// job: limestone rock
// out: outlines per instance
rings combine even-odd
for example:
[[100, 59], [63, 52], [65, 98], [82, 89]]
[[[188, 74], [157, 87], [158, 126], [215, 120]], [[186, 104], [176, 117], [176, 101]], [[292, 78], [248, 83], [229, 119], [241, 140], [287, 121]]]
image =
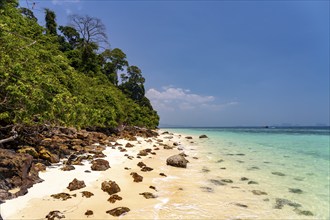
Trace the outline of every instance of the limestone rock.
[[101, 159], [97, 159], [93, 161], [92, 160], [92, 164], [91, 169], [95, 171], [104, 171], [110, 168], [109, 162], [107, 160]]
[[80, 189], [86, 187], [85, 183], [83, 182], [85, 181], [80, 181], [75, 178], [72, 182], [70, 182], [68, 187], [67, 188], [71, 191]]
[[53, 211], [49, 212], [45, 218], [48, 220], [58, 220], [66, 217], [59, 211], [57, 210], [55, 211]]
[[90, 197], [94, 195], [94, 194], [88, 191], [82, 191], [81, 194], [82, 192], [82, 197], [90, 198]]
[[104, 181], [103, 183], [102, 181], [101, 189], [106, 192], [110, 195], [120, 192], [121, 190], [117, 183], [114, 181]]
[[143, 181], [143, 177], [135, 172], [133, 172], [129, 175], [133, 175], [132, 176], [134, 180], [134, 182], [142, 182]]
[[172, 166], [177, 167], [186, 168], [189, 161], [185, 159], [186, 158], [181, 155], [174, 155], [170, 157], [169, 157], [166, 162], [168, 163], [166, 164]]
[[122, 200], [122, 196], [121, 198], [120, 196], [116, 194], [111, 196], [110, 197], [108, 200], [110, 203], [115, 203], [118, 199], [118, 201], [121, 200]]
[[148, 172], [153, 170], [154, 169], [146, 166], [145, 166], [140, 170], [143, 172]]

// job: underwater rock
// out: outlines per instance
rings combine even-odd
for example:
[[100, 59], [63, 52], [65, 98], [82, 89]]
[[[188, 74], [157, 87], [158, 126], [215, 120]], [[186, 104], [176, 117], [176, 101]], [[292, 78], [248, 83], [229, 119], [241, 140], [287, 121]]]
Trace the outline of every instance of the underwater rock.
[[249, 181], [248, 184], [258, 184], [258, 182], [254, 181]]
[[201, 192], [206, 192], [213, 193], [214, 191], [214, 189], [210, 187], [201, 187], [199, 188], [203, 191]]
[[247, 169], [248, 170], [259, 170], [260, 168], [256, 166], [254, 166]]
[[296, 208], [296, 209], [293, 210], [299, 215], [311, 216], [315, 215], [310, 211], [306, 210], [301, 210]]
[[245, 156], [245, 154], [241, 153], [239, 153], [235, 155], [239, 156]]
[[213, 184], [216, 185], [227, 185], [225, 183], [219, 180], [213, 179], [208, 180]]
[[211, 171], [206, 167], [203, 167], [202, 171], [203, 173], [207, 173]]
[[223, 179], [220, 181], [227, 183], [232, 183], [234, 182], [230, 179]]
[[296, 188], [289, 188], [289, 192], [298, 194], [302, 194], [304, 192], [300, 189]]
[[126, 207], [119, 207], [112, 209], [105, 212], [113, 216], [117, 217], [122, 215], [125, 214], [130, 211], [130, 209]]
[[204, 138], [208, 138], [208, 136], [204, 134], [199, 136], [200, 139]]
[[295, 208], [301, 207], [301, 205], [297, 203], [291, 201], [287, 199], [277, 198], [276, 197], [276, 202], [274, 208], [277, 209], [281, 209], [285, 206], [283, 205], [288, 205]]
[[216, 162], [219, 163], [224, 162], [224, 160], [222, 159], [220, 159]]
[[280, 172], [272, 172], [273, 175], [281, 176], [285, 176], [285, 174]]
[[306, 178], [302, 177], [295, 177], [294, 180], [301, 181], [302, 181]]
[[252, 193], [255, 195], [269, 195], [267, 193], [259, 190], [252, 190]]
[[247, 208], [248, 206], [244, 204], [239, 203], [235, 203], [235, 205], [240, 207]]
[[249, 179], [245, 177], [241, 177], [242, 178], [239, 180], [244, 181], [250, 180]]

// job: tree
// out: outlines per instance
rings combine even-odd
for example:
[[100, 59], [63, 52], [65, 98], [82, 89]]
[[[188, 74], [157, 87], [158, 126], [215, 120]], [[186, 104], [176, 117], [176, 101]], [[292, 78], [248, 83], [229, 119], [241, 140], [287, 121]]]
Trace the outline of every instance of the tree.
[[99, 46], [102, 44], [108, 44], [108, 39], [106, 34], [106, 30], [105, 26], [100, 19], [88, 16], [88, 15], [83, 16], [79, 15], [71, 15], [70, 18], [71, 23], [71, 27], [72, 27], [77, 30], [80, 35], [82, 39], [83, 46], [85, 46], [90, 43], [95, 43]]
[[145, 91], [144, 86], [145, 78], [142, 76], [141, 71], [137, 66], [129, 66], [127, 69], [127, 75], [123, 74], [121, 75], [122, 83], [120, 87], [125, 94], [126, 94], [132, 99], [138, 103], [142, 100], [145, 95]]
[[27, 8], [21, 7], [20, 9], [22, 14], [28, 18], [34, 20], [36, 23], [37, 21], [37, 19], [34, 15], [34, 14], [31, 10]]
[[58, 30], [59, 29], [63, 36], [59, 36], [59, 41], [61, 45], [60, 50], [63, 51], [67, 51], [75, 49], [78, 45], [80, 41], [80, 36], [76, 29], [72, 27], [68, 26], [59, 26]]
[[57, 29], [56, 16], [55, 12], [50, 10], [51, 9], [45, 9], [45, 12], [46, 16], [45, 14], [46, 28], [46, 33], [49, 34], [53, 35], [57, 35]]
[[128, 67], [128, 62], [126, 56], [126, 55], [121, 49], [117, 48], [116, 48], [112, 50], [106, 49], [103, 53], [102, 51], [101, 56], [103, 60], [104, 65], [103, 66], [102, 71], [114, 85], [118, 85], [118, 72], [119, 70], [123, 71], [124, 67]]

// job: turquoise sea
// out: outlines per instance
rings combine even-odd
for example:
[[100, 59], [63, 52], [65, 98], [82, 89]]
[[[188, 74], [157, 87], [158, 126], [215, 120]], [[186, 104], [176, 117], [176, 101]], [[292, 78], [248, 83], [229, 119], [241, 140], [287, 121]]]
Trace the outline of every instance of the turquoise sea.
[[[234, 183], [231, 188], [239, 188], [254, 193], [239, 195], [240, 204], [247, 204], [255, 210], [241, 209], [239, 213], [230, 212], [233, 216], [227, 215], [229, 219], [236, 217], [257, 218], [283, 219], [283, 215], [289, 219], [329, 219], [330, 176], [330, 132], [329, 127], [284, 127], [280, 128], [232, 127], [230, 128], [161, 128], [164, 130], [175, 133], [197, 137], [202, 134], [208, 135], [208, 139], [200, 139], [196, 138], [191, 142], [192, 146], [198, 146], [199, 157], [207, 160], [200, 160], [200, 165], [205, 174], [205, 183], [213, 177], [219, 178], [224, 175], [230, 176]], [[226, 195], [222, 189], [215, 187], [215, 194], [219, 193], [218, 197], [210, 195], [208, 199], [220, 200]], [[262, 198], [257, 196], [258, 190], [266, 193]], [[206, 209], [198, 211], [207, 213], [210, 207], [203, 207]], [[234, 196], [227, 195], [229, 200]], [[197, 200], [202, 200], [201, 195]], [[252, 202], [251, 197], [256, 198]], [[249, 180], [244, 181], [244, 177]], [[260, 211], [256, 207], [260, 207]]]

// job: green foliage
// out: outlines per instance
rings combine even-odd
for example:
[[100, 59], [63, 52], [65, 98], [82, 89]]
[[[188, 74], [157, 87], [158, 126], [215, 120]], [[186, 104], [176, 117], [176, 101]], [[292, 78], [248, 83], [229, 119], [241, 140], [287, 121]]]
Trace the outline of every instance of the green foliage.
[[45, 9], [45, 13], [46, 29], [47, 33], [53, 35], [57, 35], [57, 29], [56, 16], [54, 12], [49, 9]]
[[[43, 123], [81, 127], [97, 126], [102, 127], [114, 127], [121, 124], [143, 126], [152, 128], [158, 125], [159, 118], [157, 114], [152, 108], [148, 99], [144, 97], [144, 80], [139, 69], [134, 67], [128, 67], [127, 79], [119, 89], [108, 73], [117, 75], [117, 70], [124, 70], [124, 66], [128, 63], [125, 55], [119, 48], [109, 55], [96, 53], [98, 48], [96, 43], [91, 42], [83, 47], [79, 46], [79, 35], [74, 28], [66, 27], [60, 28], [62, 36], [56, 35], [52, 25], [46, 27], [49, 34], [45, 34], [45, 29], [39, 25], [29, 12], [17, 8], [17, 1], [6, 1], [0, 0], [0, 125], [15, 123], [24, 123], [28, 124]], [[133, 95], [136, 91], [140, 94], [137, 97]], [[55, 13], [50, 20], [55, 21]], [[109, 72], [104, 71], [108, 68]]]

